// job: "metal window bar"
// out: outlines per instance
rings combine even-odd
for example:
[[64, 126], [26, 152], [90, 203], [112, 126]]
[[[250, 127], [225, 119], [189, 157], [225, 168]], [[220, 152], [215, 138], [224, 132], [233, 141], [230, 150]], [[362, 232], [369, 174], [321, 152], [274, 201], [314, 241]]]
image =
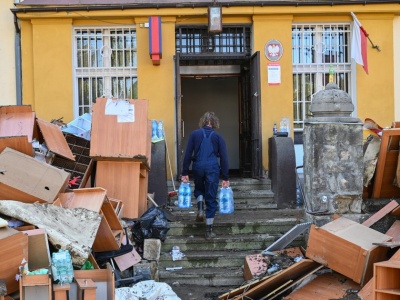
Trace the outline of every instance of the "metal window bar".
[[224, 26], [222, 33], [209, 33], [207, 27], [187, 27], [181, 26], [176, 28], [176, 50], [182, 54], [199, 54], [203, 53], [226, 54], [250, 54], [250, 26], [244, 26], [234, 27]]
[[338, 87], [346, 92], [350, 92], [351, 65], [350, 56], [350, 24], [294, 24], [292, 28], [292, 52], [293, 74], [293, 123], [294, 131], [302, 131], [304, 127], [304, 120], [309, 117], [309, 108], [314, 94], [323, 89], [329, 81], [329, 70], [332, 66], [335, 72], [334, 81]]
[[137, 98], [138, 93], [137, 88], [137, 55], [136, 32], [134, 27], [94, 27], [92, 28], [76, 28], [74, 32], [74, 63], [75, 85], [75, 114], [81, 115], [84, 113], [91, 112], [91, 107], [96, 98], [102, 96], [128, 98]]

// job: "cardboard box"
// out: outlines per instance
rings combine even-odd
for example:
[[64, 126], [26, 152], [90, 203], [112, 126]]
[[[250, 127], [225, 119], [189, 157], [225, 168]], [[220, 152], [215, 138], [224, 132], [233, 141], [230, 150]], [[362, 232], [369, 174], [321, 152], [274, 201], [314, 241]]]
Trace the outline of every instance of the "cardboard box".
[[44, 203], [54, 201], [59, 193], [65, 190], [68, 184], [70, 174], [62, 170], [40, 161], [7, 147], [0, 155], [0, 200], [16, 200], [29, 203], [39, 202]]
[[37, 275], [21, 275], [20, 280], [20, 300], [38, 299], [45, 300], [52, 300], [51, 262], [48, 239], [47, 238], [47, 234], [44, 229], [34, 229], [21, 232], [28, 237], [28, 247], [29, 251], [27, 261], [28, 259], [28, 265], [29, 271], [40, 269], [47, 269], [49, 274]]
[[27, 259], [28, 255], [28, 237], [23, 233], [8, 227], [0, 228], [0, 258], [0, 277], [6, 280], [7, 293], [11, 294], [19, 290], [18, 282], [15, 280], [15, 276], [19, 273], [19, 267], [24, 258]]
[[348, 219], [341, 217], [321, 227], [311, 226], [306, 254], [306, 257], [312, 259], [353, 280], [362, 286], [372, 278], [373, 274], [373, 264], [381, 261], [386, 260], [386, 256], [387, 248], [374, 245], [372, 243], [377, 243], [391, 241], [391, 237]]

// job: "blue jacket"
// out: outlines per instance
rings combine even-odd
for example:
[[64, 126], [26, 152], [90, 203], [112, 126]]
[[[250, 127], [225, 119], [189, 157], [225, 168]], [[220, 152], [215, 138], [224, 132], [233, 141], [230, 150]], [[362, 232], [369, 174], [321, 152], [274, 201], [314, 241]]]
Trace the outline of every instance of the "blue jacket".
[[[200, 146], [203, 139], [203, 133], [201, 129], [197, 129], [190, 134], [185, 153], [183, 164], [182, 176], [187, 176], [189, 173], [189, 168], [192, 161], [192, 156], [198, 152]], [[212, 137], [211, 137], [214, 150], [217, 156], [220, 160], [220, 165], [222, 177], [223, 180], [229, 180], [229, 170], [228, 157], [227, 153], [226, 144], [222, 136], [215, 131]], [[206, 133], [207, 138], [214, 129], [208, 126], [203, 127]]]

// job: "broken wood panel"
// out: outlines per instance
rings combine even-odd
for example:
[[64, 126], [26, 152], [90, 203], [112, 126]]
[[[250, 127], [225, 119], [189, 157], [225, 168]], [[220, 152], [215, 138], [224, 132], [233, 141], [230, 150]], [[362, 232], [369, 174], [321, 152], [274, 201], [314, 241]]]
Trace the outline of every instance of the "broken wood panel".
[[[138, 218], [146, 211], [143, 207], [147, 207], [147, 191], [139, 191], [144, 184], [140, 185], [141, 175], [141, 163], [137, 162], [122, 161], [98, 161], [96, 171], [96, 186], [104, 188], [107, 190], [107, 195], [113, 198], [119, 199], [124, 203], [124, 208], [122, 216], [126, 218]], [[143, 178], [145, 181], [147, 178]]]
[[0, 199], [7, 200], [16, 200], [29, 203], [38, 202], [53, 202], [57, 197], [58, 193], [65, 191], [69, 181], [70, 174], [62, 170], [40, 161], [10, 148], [5, 148], [0, 155]]
[[29, 142], [28, 137], [28, 136], [14, 136], [10, 137], [1, 137], [0, 140], [0, 152], [1, 152], [6, 148], [8, 147], [15, 150], [32, 157], [34, 156], [34, 151], [32, 147], [32, 143]]
[[28, 257], [28, 237], [23, 233], [8, 227], [3, 227], [5, 228], [0, 228], [0, 258], [1, 256], [0, 265], [0, 277], [6, 280], [7, 293], [11, 294], [18, 291], [19, 287], [18, 283], [15, 279], [15, 275], [18, 273], [18, 269], [23, 259]]
[[52, 152], [68, 159], [75, 161], [75, 158], [59, 126], [46, 121], [39, 118], [36, 118], [37, 122], [44, 139], [46, 143], [47, 148]]
[[21, 136], [27, 136], [29, 143], [32, 143], [35, 131], [35, 112], [29, 111], [4, 112], [3, 107], [0, 110], [0, 137]]
[[151, 132], [148, 125], [148, 100], [137, 100], [133, 99], [127, 100], [116, 100], [119, 101], [127, 101], [134, 106], [134, 122], [118, 122], [118, 115], [105, 115], [106, 104], [108, 99], [104, 98], [97, 98], [92, 109], [92, 118], [91, 141], [90, 156], [99, 159], [104, 159], [115, 158], [119, 159], [123, 158], [141, 161], [146, 161], [149, 152], [148, 145], [148, 140], [151, 139]]
[[400, 220], [395, 220], [392, 225], [386, 233], [386, 235], [391, 236], [392, 238], [392, 242], [400, 242]]
[[400, 188], [394, 185], [393, 184], [396, 176], [396, 172], [398, 160], [399, 152], [400, 128], [391, 128], [389, 129], [383, 129], [382, 132], [381, 144], [378, 158], [374, 182], [373, 187], [372, 198], [383, 198], [400, 197]]
[[117, 217], [115, 212], [107, 199], [107, 192], [105, 189], [97, 187], [98, 188], [87, 188], [77, 189], [72, 192], [72, 196], [70, 199], [68, 195], [64, 196], [64, 207], [71, 208], [85, 208], [99, 213], [104, 216], [102, 219], [93, 244], [93, 250], [96, 252], [118, 250], [120, 247], [120, 239], [123, 234], [123, 228]]
[[[373, 294], [373, 278], [372, 278], [367, 282], [369, 283], [365, 284], [358, 294], [364, 300], [372, 300]], [[386, 233], [386, 235], [393, 237], [393, 242], [394, 240], [399, 241], [400, 239], [400, 221], [396, 220], [389, 229]], [[400, 261], [400, 250], [397, 250], [394, 255], [391, 256], [389, 260], [392, 261]]]
[[72, 197], [69, 202], [67, 208], [75, 208], [79, 207], [88, 209], [99, 213], [103, 204], [106, 200], [107, 192], [104, 188], [83, 188], [81, 189], [77, 189], [72, 192]]
[[313, 225], [311, 227], [306, 253], [306, 257], [314, 260], [348, 277], [358, 283], [362, 285], [371, 278], [372, 274], [373, 263], [384, 260], [386, 254], [385, 250], [371, 244], [378, 241], [390, 241], [391, 237], [385, 235], [351, 220], [342, 217], [320, 227]]
[[346, 290], [355, 290], [355, 291], [360, 289], [360, 285], [340, 274], [335, 272], [330, 272], [319, 275], [314, 279], [308, 283], [304, 286], [296, 290], [282, 299], [285, 300], [306, 300], [325, 299], [323, 300], [332, 299], [347, 299], [343, 298], [346, 294]]
[[362, 225], [369, 227], [370, 227], [378, 221], [387, 215], [392, 211], [398, 207], [399, 207], [399, 204], [394, 200], [393, 200], [390, 202], [377, 212], [374, 214], [372, 216], [362, 223]]
[[316, 262], [309, 259], [303, 259], [284, 270], [280, 272], [275, 274], [257, 285], [246, 291], [242, 294], [237, 296], [232, 299], [259, 299], [269, 294], [284, 285], [286, 286], [290, 280], [296, 281], [301, 278], [307, 273], [312, 273], [322, 268], [322, 265]]

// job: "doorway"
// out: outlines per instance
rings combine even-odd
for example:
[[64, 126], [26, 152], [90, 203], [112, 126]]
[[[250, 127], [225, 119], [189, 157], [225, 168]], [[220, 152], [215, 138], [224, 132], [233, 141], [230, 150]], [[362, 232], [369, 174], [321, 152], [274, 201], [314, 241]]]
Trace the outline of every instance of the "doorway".
[[229, 162], [230, 174], [239, 174], [240, 165], [239, 150], [239, 76], [223, 76], [213, 77], [196, 75], [198, 76], [181, 77], [181, 97], [182, 143], [183, 149], [186, 149], [188, 139], [191, 132], [199, 127], [199, 119], [206, 111], [214, 111], [220, 120], [220, 127], [217, 131], [224, 137], [227, 147]]

